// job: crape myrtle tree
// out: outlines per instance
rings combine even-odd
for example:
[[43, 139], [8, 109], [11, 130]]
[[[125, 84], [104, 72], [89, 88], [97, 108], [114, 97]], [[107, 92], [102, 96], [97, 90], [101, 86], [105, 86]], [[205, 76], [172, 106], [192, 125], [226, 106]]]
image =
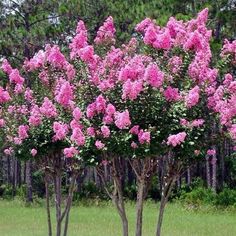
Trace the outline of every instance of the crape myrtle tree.
[[[10, 155], [14, 154], [18, 158], [33, 159], [37, 164], [45, 173], [45, 182], [49, 235], [52, 235], [52, 230], [49, 199], [49, 183], [53, 183], [54, 187], [56, 211], [56, 235], [62, 235], [62, 223], [65, 222], [63, 235], [67, 235], [70, 208], [71, 208], [74, 187], [77, 176], [81, 173], [83, 167], [83, 163], [79, 155], [79, 147], [86, 146], [86, 138], [84, 132], [86, 121], [83, 117], [83, 101], [80, 94], [80, 85], [73, 65], [68, 62], [66, 58], [60, 51], [58, 46], [54, 45], [53, 46], [47, 45], [44, 50], [39, 51], [32, 59], [25, 61], [21, 72], [17, 69], [12, 68], [8, 61], [4, 60], [2, 66], [2, 70], [7, 74], [9, 79], [1, 90], [1, 103], [4, 103], [1, 108], [1, 121], [2, 131], [4, 135], [5, 148], [4, 153]], [[61, 191], [62, 181], [62, 176], [66, 174], [70, 179], [70, 184], [67, 195], [64, 201]], [[26, 85], [24, 77], [31, 77], [32, 81], [30, 88]]]
[[176, 179], [190, 166], [203, 156], [209, 139], [206, 134], [206, 129], [215, 119], [214, 114], [209, 112], [208, 98], [212, 93], [212, 88], [217, 85], [218, 70], [212, 67], [210, 43], [211, 31], [206, 28], [208, 10], [206, 9], [198, 14], [197, 18], [186, 22], [178, 21], [171, 17], [166, 26], [162, 28], [150, 19], [146, 19], [136, 26], [136, 30], [143, 35], [136, 39], [132, 38], [129, 43], [118, 48], [115, 47], [115, 29], [111, 16], [99, 29], [93, 45], [87, 43], [87, 31], [83, 23], [79, 21], [77, 34], [70, 45], [72, 58], [83, 62], [78, 64], [80, 73], [86, 69], [86, 77], [83, 84], [87, 89], [85, 94], [87, 105], [86, 115], [91, 125], [88, 129], [88, 135], [94, 139], [94, 145], [102, 152], [96, 154], [101, 164], [104, 160], [112, 163], [113, 175], [116, 179], [114, 188], [115, 192], [116, 206], [121, 217], [123, 225], [123, 235], [128, 235], [128, 226], [121, 186], [120, 158], [127, 158], [130, 162], [137, 177], [137, 212], [136, 235], [142, 235], [142, 214], [143, 204], [154, 169], [160, 161], [164, 162], [163, 177], [162, 198], [156, 234], [160, 235], [161, 224], [164, 212], [164, 208]]
[[[54, 182], [57, 226], [56, 235], [61, 235], [62, 220], [65, 220], [64, 234], [66, 236], [75, 178], [86, 164], [95, 162], [98, 166], [106, 162], [111, 163], [114, 185], [111, 197], [120, 215], [123, 226], [123, 235], [128, 235], [128, 225], [122, 188], [122, 158], [128, 159], [137, 177], [136, 236], [142, 235], [142, 218], [143, 204], [154, 170], [161, 161], [163, 165], [162, 197], [156, 235], [160, 235], [161, 224], [165, 206], [174, 183], [184, 170], [202, 157], [207, 146], [206, 130], [214, 119], [215, 110], [209, 111], [212, 107], [219, 110], [219, 106], [214, 106], [214, 98], [219, 90], [218, 70], [212, 67], [210, 46], [211, 32], [206, 27], [208, 10], [204, 9], [195, 19], [185, 22], [170, 18], [166, 26], [161, 28], [150, 19], [146, 19], [136, 26], [136, 30], [141, 33], [141, 37], [131, 39], [129, 43], [118, 48], [115, 47], [115, 30], [112, 17], [109, 17], [99, 29], [93, 44], [89, 44], [87, 31], [83, 22], [79, 21], [76, 32], [69, 46], [71, 59], [66, 59], [57, 46], [47, 45], [44, 50], [38, 52], [32, 59], [25, 61], [21, 75], [18, 69], [13, 69], [7, 61], [3, 60], [2, 69], [10, 77], [0, 90], [0, 101], [3, 105], [1, 111], [1, 125], [5, 134], [6, 155], [14, 152], [17, 157], [33, 158], [44, 168], [46, 188], [49, 235], [52, 234], [48, 193], [48, 184], [50, 180]], [[65, 170], [71, 178], [71, 183], [63, 211], [61, 194], [62, 174]], [[235, 53], [235, 43], [225, 45], [222, 55]], [[30, 88], [25, 85], [24, 80], [25, 75], [34, 78]], [[229, 123], [228, 127], [232, 134], [235, 126]], [[227, 62], [223, 60], [219, 69]]]

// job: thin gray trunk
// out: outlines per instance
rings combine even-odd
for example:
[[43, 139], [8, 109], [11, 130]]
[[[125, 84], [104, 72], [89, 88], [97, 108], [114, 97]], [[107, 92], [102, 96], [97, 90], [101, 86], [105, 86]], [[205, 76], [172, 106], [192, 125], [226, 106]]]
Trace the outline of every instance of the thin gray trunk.
[[137, 203], [136, 201], [136, 231], [135, 235], [137, 236], [141, 236], [142, 234], [142, 228], [143, 212], [143, 207], [145, 186], [145, 180], [142, 179], [138, 184]]
[[208, 188], [211, 188], [210, 171], [209, 158], [209, 156], [206, 156], [206, 171], [207, 185]]
[[27, 191], [26, 202], [29, 203], [33, 202], [32, 186], [32, 161], [30, 160], [29, 159], [26, 163], [26, 179]]
[[173, 188], [174, 184], [176, 180], [176, 177], [172, 177], [172, 178], [168, 180], [168, 181], [164, 183], [162, 194], [160, 206], [159, 211], [158, 220], [157, 225], [156, 236], [161, 236], [161, 231], [162, 225], [164, 214], [165, 207], [171, 192]]
[[51, 236], [52, 236], [52, 227], [51, 220], [50, 205], [50, 201], [49, 186], [49, 178], [46, 173], [45, 176], [46, 174], [45, 179], [45, 186], [46, 202], [47, 217], [48, 229], [48, 235]]

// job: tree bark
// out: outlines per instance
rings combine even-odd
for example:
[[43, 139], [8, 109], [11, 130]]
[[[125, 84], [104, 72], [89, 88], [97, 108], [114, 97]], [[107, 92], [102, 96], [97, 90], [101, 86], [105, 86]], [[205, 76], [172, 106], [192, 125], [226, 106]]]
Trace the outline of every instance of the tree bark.
[[[75, 172], [72, 176], [72, 181], [71, 179], [70, 187], [67, 200], [67, 204], [65, 210], [65, 215], [66, 219], [65, 217], [64, 233], [63, 235], [65, 236], [67, 235], [69, 219], [69, 215], [72, 203], [74, 190], [75, 186], [76, 178], [77, 178], [77, 174]], [[63, 216], [62, 214], [61, 220], [63, 220]]]
[[61, 172], [58, 168], [58, 170], [56, 170], [56, 174], [54, 178], [55, 197], [56, 209], [56, 218], [57, 222], [56, 227], [56, 236], [61, 236]]
[[51, 236], [52, 236], [52, 227], [51, 220], [50, 205], [50, 201], [49, 186], [49, 175], [48, 177], [47, 173], [45, 173], [45, 187], [46, 203], [47, 216], [48, 230], [48, 235]]
[[165, 207], [168, 200], [170, 194], [173, 188], [174, 184], [176, 180], [176, 177], [172, 177], [165, 183], [164, 184], [162, 194], [160, 206], [158, 218], [157, 228], [156, 232], [156, 236], [161, 236], [161, 230], [164, 214]]
[[136, 231], [135, 235], [137, 236], [141, 236], [142, 234], [142, 230], [143, 214], [143, 207], [145, 186], [145, 180], [142, 179], [138, 184], [137, 203], [136, 201]]
[[32, 161], [30, 160], [29, 159], [26, 163], [26, 179], [27, 191], [26, 202], [28, 203], [32, 203], [33, 201], [32, 186]]

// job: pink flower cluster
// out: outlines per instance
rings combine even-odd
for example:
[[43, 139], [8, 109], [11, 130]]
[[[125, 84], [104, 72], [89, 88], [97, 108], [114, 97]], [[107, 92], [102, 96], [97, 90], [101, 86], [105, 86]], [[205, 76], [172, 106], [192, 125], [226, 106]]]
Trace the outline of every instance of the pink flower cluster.
[[10, 101], [11, 99], [10, 95], [9, 95], [8, 91], [4, 90], [0, 85], [0, 103], [4, 103]]
[[200, 95], [199, 96], [200, 90], [201, 89], [197, 86], [194, 87], [194, 88], [190, 90], [188, 94], [187, 94], [185, 98], [185, 102], [187, 107], [190, 108], [196, 105], [199, 101]]
[[216, 152], [216, 150], [214, 149], [208, 149], [207, 151], [207, 155], [210, 156], [215, 156]]
[[63, 140], [66, 136], [69, 130], [69, 128], [67, 124], [65, 124], [58, 122], [54, 122], [53, 125], [53, 130], [55, 134], [53, 138], [54, 141], [61, 140]]
[[70, 148], [65, 148], [63, 152], [66, 157], [68, 158], [72, 158], [73, 157], [79, 153], [77, 149], [74, 147], [68, 147]]
[[167, 144], [169, 145], [173, 145], [171, 146], [175, 147], [178, 145], [179, 145], [184, 142], [185, 139], [187, 135], [186, 132], [181, 132], [179, 133], [174, 135], [170, 135], [167, 140]]
[[115, 39], [114, 36], [116, 31], [114, 26], [113, 19], [110, 15], [99, 29], [97, 33], [96, 37], [94, 41], [96, 44], [111, 43], [115, 43]]
[[120, 129], [124, 129], [130, 126], [131, 124], [129, 113], [129, 112], [130, 111], [126, 110], [123, 112], [117, 112], [114, 114], [115, 118], [115, 125]]
[[41, 114], [48, 118], [52, 118], [57, 116], [58, 115], [57, 112], [56, 108], [52, 102], [49, 98], [45, 97], [42, 105], [40, 108], [40, 110]]
[[[136, 125], [132, 127], [129, 131], [129, 133], [133, 134], [134, 135], [138, 135], [138, 139], [140, 144], [148, 143], [149, 144], [151, 139], [151, 135], [150, 132], [146, 131], [142, 130], [144, 129], [139, 129], [139, 125]], [[131, 145], [131, 147], [136, 148], [138, 147], [136, 143], [134, 145], [134, 141]]]

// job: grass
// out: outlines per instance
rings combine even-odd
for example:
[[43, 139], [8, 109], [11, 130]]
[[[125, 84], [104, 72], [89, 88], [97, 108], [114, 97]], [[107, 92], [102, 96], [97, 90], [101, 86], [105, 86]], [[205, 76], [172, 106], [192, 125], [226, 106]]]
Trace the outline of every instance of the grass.
[[[227, 236], [236, 235], [236, 211], [215, 211], [204, 208], [202, 210], [194, 211], [183, 207], [177, 204], [168, 204], [166, 210], [166, 212], [163, 224], [163, 236]], [[45, 210], [43, 207], [26, 207], [19, 201], [12, 201], [0, 200], [0, 236], [47, 236], [47, 230]], [[72, 208], [68, 236], [121, 236], [121, 228], [119, 218], [116, 212], [110, 203], [99, 206], [75, 206]], [[144, 225], [143, 236], [154, 236], [157, 214], [157, 207], [155, 203], [146, 201], [144, 215]], [[135, 215], [135, 205], [130, 202], [127, 206], [128, 217], [130, 224], [130, 235], [134, 235]]]

